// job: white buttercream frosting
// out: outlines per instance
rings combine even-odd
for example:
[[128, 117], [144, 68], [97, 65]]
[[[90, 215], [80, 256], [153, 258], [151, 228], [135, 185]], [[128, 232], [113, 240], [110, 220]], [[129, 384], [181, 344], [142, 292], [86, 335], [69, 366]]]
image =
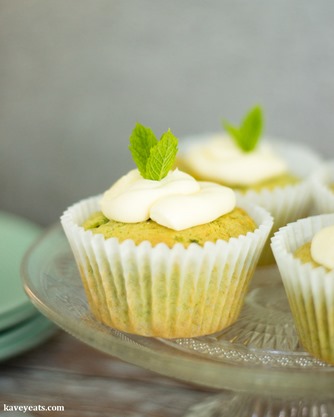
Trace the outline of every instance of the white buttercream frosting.
[[287, 172], [287, 168], [286, 164], [279, 156], [274, 153], [269, 144], [260, 143], [252, 152], [245, 152], [240, 149], [230, 137], [216, 134], [206, 141], [190, 146], [184, 156], [185, 162], [194, 174], [201, 178], [224, 183], [229, 185], [242, 186], [249, 186], [274, 177], [278, 176]]
[[106, 217], [113, 220], [126, 223], [134, 223], [148, 220], [149, 218], [166, 227], [176, 230], [181, 230], [198, 225], [210, 222], [234, 209], [236, 202], [234, 192], [230, 188], [207, 182], [199, 182], [189, 175], [177, 169], [169, 172], [166, 177], [159, 181], [144, 179], [137, 170], [133, 170], [121, 178], [108, 190], [104, 194], [100, 202], [101, 210]]
[[323, 266], [329, 269], [334, 269], [334, 224], [333, 226], [329, 226], [322, 229], [315, 234], [312, 240], [311, 245], [311, 256], [314, 261]]
[[199, 182], [200, 186], [200, 190], [192, 194], [184, 195], [169, 195], [157, 201], [151, 208], [150, 215], [151, 219], [162, 225], [176, 230], [180, 230], [192, 227], [196, 225], [204, 224], [212, 221], [224, 214], [228, 213], [234, 209], [236, 203], [234, 191], [230, 188], [209, 182]]

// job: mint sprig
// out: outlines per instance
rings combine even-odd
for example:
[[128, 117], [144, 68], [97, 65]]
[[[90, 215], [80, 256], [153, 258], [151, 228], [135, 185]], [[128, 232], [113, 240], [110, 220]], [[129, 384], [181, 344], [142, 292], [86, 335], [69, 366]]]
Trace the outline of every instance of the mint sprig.
[[143, 178], [157, 181], [163, 179], [173, 167], [178, 148], [177, 149], [178, 141], [177, 139], [170, 130], [170, 129], [162, 135], [160, 140], [158, 141], [153, 131], [149, 128], [137, 123], [131, 134], [129, 147], [133, 159], [137, 166], [139, 171]]
[[239, 127], [233, 126], [228, 121], [223, 121], [223, 127], [230, 135], [235, 141], [238, 146], [245, 152], [249, 152], [255, 149], [262, 133], [263, 129], [263, 119], [262, 110], [260, 106], [255, 106], [248, 112], [242, 121]]
[[158, 142], [153, 132], [150, 128], [137, 123], [133, 130], [129, 140], [130, 140], [129, 150], [130, 150], [134, 161], [136, 164], [141, 175], [145, 178], [146, 174], [146, 167], [147, 161], [150, 155], [150, 151]]

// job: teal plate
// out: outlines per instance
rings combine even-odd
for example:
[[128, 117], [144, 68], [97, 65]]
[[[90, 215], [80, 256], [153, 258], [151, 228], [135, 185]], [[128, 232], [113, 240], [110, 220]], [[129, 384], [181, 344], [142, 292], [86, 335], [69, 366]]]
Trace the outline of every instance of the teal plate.
[[19, 354], [38, 345], [49, 338], [56, 332], [58, 328], [41, 314], [37, 313], [33, 317], [6, 331], [0, 332], [0, 361], [4, 360]]
[[0, 331], [7, 329], [29, 318], [36, 314], [36, 310], [24, 292], [20, 276], [20, 265], [24, 254], [28, 248], [41, 232], [42, 228], [35, 224], [19, 217], [5, 212], [0, 212]]

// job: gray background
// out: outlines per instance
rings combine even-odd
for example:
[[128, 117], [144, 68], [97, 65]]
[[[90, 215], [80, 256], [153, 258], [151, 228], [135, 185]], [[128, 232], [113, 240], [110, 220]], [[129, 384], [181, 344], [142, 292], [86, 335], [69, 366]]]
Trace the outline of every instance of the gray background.
[[334, 2], [330, 0], [311, 1], [305, 0], [214, 0], [210, 1], [196, 0], [0, 0], [0, 209], [10, 211], [45, 225], [55, 222], [68, 205], [82, 198], [99, 193], [133, 166], [127, 147], [129, 135], [136, 121], [152, 127], [159, 136], [169, 126], [177, 136], [219, 130], [222, 116], [236, 123], [248, 108], [258, 102], [265, 108], [266, 133], [314, 146], [329, 159], [334, 153], [332, 134], [334, 130]]

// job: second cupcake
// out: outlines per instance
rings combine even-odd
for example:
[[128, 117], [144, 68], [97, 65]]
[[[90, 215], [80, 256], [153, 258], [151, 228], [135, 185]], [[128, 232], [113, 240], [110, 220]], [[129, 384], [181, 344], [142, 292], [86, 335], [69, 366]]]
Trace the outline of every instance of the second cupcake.
[[330, 213], [334, 213], [334, 160], [326, 160], [316, 171], [312, 177], [312, 188], [313, 206], [314, 214]]
[[[239, 127], [231, 126], [228, 122], [223, 123], [226, 133], [200, 135], [187, 138], [182, 142], [180, 154], [178, 159], [179, 167], [199, 179], [213, 181], [231, 187], [239, 194], [244, 196], [247, 200], [263, 207], [273, 215], [274, 223], [272, 234], [280, 227], [288, 223], [308, 215], [311, 203], [311, 187], [309, 179], [310, 175], [320, 164], [320, 159], [316, 153], [304, 146], [280, 140], [274, 140], [266, 138], [260, 142], [262, 135], [263, 115], [260, 107], [254, 107], [245, 117]], [[268, 240], [259, 263], [263, 265], [274, 263], [274, 258]]]

